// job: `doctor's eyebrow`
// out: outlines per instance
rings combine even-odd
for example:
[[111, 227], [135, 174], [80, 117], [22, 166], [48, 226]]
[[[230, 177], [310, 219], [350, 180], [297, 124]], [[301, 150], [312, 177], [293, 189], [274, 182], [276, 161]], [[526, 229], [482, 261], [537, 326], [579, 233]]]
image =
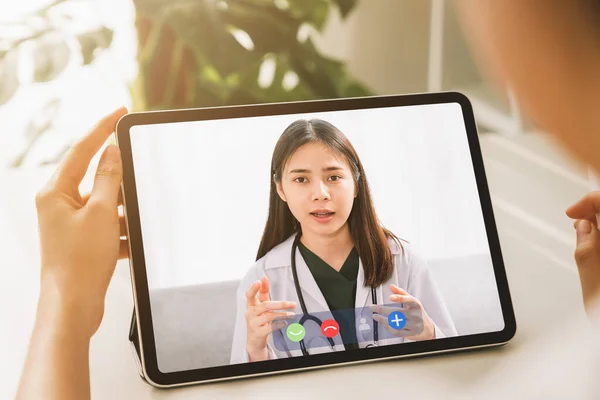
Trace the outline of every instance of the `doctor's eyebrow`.
[[[338, 166], [330, 166], [322, 169], [323, 172], [336, 171], [343, 170], [343, 168]], [[289, 171], [290, 174], [295, 173], [308, 173], [312, 172], [311, 170], [307, 169], [294, 169]]]

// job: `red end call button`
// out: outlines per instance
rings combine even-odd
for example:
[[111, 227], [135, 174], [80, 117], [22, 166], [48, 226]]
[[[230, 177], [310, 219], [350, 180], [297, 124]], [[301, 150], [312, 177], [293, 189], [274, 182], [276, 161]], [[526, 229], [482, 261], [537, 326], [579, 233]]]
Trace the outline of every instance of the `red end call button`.
[[339, 332], [339, 326], [337, 322], [334, 320], [330, 319], [324, 321], [321, 326], [321, 331], [323, 335], [329, 338], [332, 338], [336, 336]]

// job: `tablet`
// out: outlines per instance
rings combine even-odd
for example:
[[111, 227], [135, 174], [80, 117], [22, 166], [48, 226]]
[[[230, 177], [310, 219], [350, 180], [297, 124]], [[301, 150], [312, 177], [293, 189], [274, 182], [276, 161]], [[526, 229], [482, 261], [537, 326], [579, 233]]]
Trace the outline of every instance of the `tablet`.
[[132, 113], [119, 120], [116, 133], [124, 164], [123, 193], [135, 306], [130, 338], [139, 359], [140, 375], [155, 387], [166, 387], [506, 344], [515, 334], [516, 324], [471, 104], [463, 94], [450, 92]]

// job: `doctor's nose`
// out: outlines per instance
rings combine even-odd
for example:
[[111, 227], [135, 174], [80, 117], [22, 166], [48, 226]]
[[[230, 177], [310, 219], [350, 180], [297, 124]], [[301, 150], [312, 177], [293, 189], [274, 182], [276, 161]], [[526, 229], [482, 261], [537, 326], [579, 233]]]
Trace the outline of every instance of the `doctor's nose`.
[[330, 195], [327, 187], [324, 183], [319, 181], [315, 186], [313, 190], [313, 200], [330, 200]]

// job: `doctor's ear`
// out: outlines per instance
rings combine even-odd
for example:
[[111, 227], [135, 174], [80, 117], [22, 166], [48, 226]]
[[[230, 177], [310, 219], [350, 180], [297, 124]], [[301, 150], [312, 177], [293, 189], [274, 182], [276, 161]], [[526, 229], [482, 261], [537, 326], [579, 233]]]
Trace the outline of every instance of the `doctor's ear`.
[[276, 189], [279, 196], [283, 202], [286, 202], [286, 197], [283, 191], [282, 187], [281, 182], [279, 182], [275, 181]]

